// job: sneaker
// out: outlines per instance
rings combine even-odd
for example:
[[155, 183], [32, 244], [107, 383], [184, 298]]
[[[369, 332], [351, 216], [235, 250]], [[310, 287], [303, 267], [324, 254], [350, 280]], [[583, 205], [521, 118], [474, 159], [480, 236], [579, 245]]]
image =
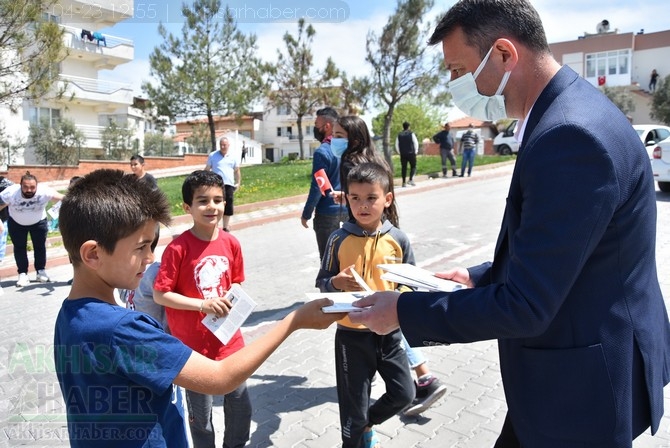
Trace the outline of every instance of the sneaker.
[[402, 184], [402, 188], [405, 188], [407, 185], [404, 181]]
[[18, 279], [16, 283], [16, 287], [23, 287], [28, 286], [30, 282], [28, 278], [27, 273], [20, 273], [18, 277]]
[[415, 383], [416, 389], [416, 393], [415, 398], [412, 403], [404, 412], [404, 416], [412, 416], [420, 414], [426, 410], [431, 406], [445, 394], [447, 390], [446, 386], [442, 384], [440, 380], [434, 377], [430, 377], [427, 381], [419, 383]]
[[417, 185], [413, 182], [415, 181], [410, 180], [408, 183], [408, 185], [413, 186]]
[[45, 270], [38, 270], [36, 276], [36, 281], [41, 283], [45, 283], [50, 282], [50, 279], [47, 274]]

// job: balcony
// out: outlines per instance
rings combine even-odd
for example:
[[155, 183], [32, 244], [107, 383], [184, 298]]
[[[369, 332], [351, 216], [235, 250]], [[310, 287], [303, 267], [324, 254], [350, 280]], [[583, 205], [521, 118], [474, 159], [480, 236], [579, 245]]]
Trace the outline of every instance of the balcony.
[[59, 2], [51, 6], [49, 12], [54, 15], [59, 16], [64, 23], [95, 24], [95, 29], [110, 27], [119, 22], [132, 18], [134, 9], [134, 0], [59, 0]]
[[127, 106], [133, 104], [133, 90], [131, 84], [65, 75], [60, 75], [61, 80], [67, 84], [65, 97], [74, 95], [73, 102], [80, 105], [85, 105], [94, 107], [97, 112], [113, 111], [120, 106]]
[[91, 62], [97, 70], [108, 69], [112, 69], [118, 65], [134, 60], [134, 44], [132, 40], [104, 34], [106, 44], [95, 41], [90, 41], [86, 38], [81, 37], [82, 29], [64, 25], [60, 25], [64, 30], [64, 44], [70, 51], [70, 58], [76, 58], [83, 61]]

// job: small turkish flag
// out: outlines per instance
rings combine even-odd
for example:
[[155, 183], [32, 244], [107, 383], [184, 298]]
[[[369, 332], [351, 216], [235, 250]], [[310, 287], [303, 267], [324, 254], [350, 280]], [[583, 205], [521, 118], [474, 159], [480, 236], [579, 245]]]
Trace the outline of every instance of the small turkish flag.
[[598, 76], [598, 86], [602, 86], [606, 84], [606, 76]]
[[314, 173], [314, 177], [321, 192], [322, 196], [325, 196], [328, 190], [334, 190], [328, 178], [324, 169], [322, 168]]

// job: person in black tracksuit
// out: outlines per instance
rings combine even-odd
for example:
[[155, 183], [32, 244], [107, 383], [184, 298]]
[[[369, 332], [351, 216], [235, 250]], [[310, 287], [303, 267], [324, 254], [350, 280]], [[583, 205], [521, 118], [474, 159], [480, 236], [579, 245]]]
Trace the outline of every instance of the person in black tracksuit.
[[[402, 187], [406, 187], [408, 185], [414, 186], [413, 178], [416, 173], [416, 155], [418, 151], [418, 141], [416, 136], [410, 129], [410, 122], [403, 122], [403, 131], [399, 133], [396, 139], [396, 150], [400, 154], [402, 183]], [[408, 163], [410, 167], [409, 178], [409, 182], [406, 183], [407, 171], [407, 167]]]
[[443, 130], [433, 136], [433, 141], [440, 144], [440, 152], [442, 164], [442, 177], [447, 178], [447, 159], [449, 160], [454, 178], [459, 176], [456, 171], [456, 161], [453, 154], [453, 150], [454, 142], [453, 137], [450, 133], [450, 125], [445, 122]]

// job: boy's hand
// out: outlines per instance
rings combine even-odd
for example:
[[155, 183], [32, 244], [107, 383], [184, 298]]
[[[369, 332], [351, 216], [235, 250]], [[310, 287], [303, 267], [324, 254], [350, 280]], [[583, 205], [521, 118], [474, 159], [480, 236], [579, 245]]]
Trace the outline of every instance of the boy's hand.
[[303, 329], [324, 329], [330, 326], [332, 323], [345, 317], [347, 313], [323, 313], [322, 308], [333, 304], [332, 300], [324, 298], [313, 300], [306, 303], [291, 313], [293, 315], [291, 324], [292, 330]]
[[232, 303], [226, 298], [222, 297], [213, 298], [205, 299], [202, 308], [202, 312], [209, 314], [214, 314], [218, 317], [223, 317], [228, 315], [232, 307]]
[[332, 285], [336, 288], [342, 291], [360, 291], [363, 289], [352, 275], [351, 270], [354, 269], [354, 265], [351, 265], [343, 270], [338, 274], [332, 278]]

